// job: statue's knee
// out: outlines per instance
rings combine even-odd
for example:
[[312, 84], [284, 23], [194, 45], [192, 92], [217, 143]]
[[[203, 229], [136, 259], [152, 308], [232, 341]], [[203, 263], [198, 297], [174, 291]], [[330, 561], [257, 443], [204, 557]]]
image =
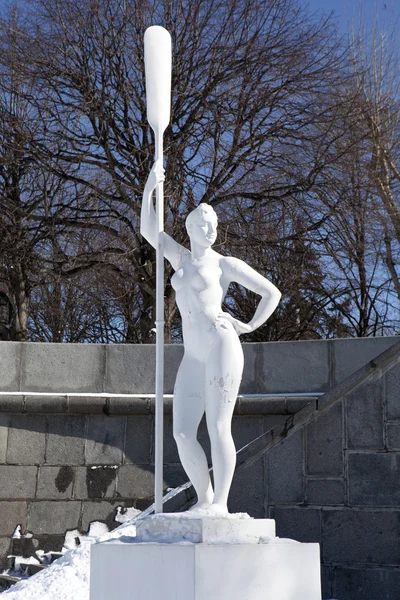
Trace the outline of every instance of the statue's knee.
[[218, 422], [211, 428], [209, 428], [209, 435], [212, 442], [228, 441], [232, 440], [231, 427], [230, 423]]
[[182, 447], [186, 445], [191, 442], [190, 441], [191, 436], [188, 436], [187, 433], [179, 429], [173, 431], [173, 436], [177, 445]]

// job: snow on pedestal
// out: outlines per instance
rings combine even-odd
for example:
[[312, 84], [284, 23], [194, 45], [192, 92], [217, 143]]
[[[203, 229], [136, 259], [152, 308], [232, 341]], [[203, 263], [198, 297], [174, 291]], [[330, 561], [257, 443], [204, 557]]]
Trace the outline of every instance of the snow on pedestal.
[[91, 575], [90, 600], [131, 600], [135, 599], [146, 600], [199, 600], [321, 600], [319, 545], [302, 543], [275, 537], [275, 524], [273, 520], [242, 518], [230, 514], [225, 517], [195, 517], [183, 513], [157, 515], [137, 522], [137, 538], [121, 538], [94, 544], [91, 549]]

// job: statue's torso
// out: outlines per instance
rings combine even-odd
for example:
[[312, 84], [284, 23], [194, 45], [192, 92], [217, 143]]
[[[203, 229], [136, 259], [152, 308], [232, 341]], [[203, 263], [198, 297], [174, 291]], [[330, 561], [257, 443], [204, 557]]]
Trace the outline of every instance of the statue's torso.
[[186, 350], [194, 349], [198, 351], [201, 344], [209, 345], [215, 336], [219, 334], [219, 324], [216, 319], [222, 312], [221, 305], [229, 283], [226, 279], [223, 266], [223, 257], [216, 253], [211, 256], [193, 260], [190, 256], [183, 260], [171, 279], [171, 283], [176, 293], [176, 301], [182, 318], [183, 336]]

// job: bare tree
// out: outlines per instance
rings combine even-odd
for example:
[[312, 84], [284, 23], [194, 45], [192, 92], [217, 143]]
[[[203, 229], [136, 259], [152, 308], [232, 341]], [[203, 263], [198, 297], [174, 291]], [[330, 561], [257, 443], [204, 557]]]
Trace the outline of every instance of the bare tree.
[[377, 210], [383, 231], [385, 260], [387, 269], [398, 297], [400, 301], [400, 204], [399, 200], [400, 186], [400, 80], [398, 68], [399, 51], [398, 46], [399, 22], [399, 13], [394, 4], [385, 3], [382, 15], [377, 2], [375, 18], [371, 26], [361, 18], [357, 29], [353, 30], [353, 50], [355, 70], [362, 92], [360, 107], [363, 122], [367, 132], [368, 147], [365, 152], [369, 155], [368, 176], [375, 193]]
[[[331, 92], [350, 77], [346, 54], [337, 39], [334, 25], [328, 20], [320, 22], [314, 20], [292, 0], [207, 0], [194, 5], [186, 0], [144, 3], [138, 0], [85, 0], [77, 4], [71, 0], [34, 0], [31, 14], [18, 24], [3, 23], [2, 62], [7, 65], [16, 52], [20, 70], [33, 86], [23, 99], [39, 118], [45, 117], [46, 127], [35, 139], [35, 159], [61, 181], [69, 181], [80, 189], [74, 212], [70, 210], [54, 215], [54, 225], [70, 231], [87, 227], [106, 240], [101, 252], [81, 253], [75, 268], [65, 261], [62, 270], [66, 277], [110, 262], [109, 256], [127, 259], [118, 282], [133, 275], [135, 295], [133, 329], [140, 323], [140, 341], [152, 341], [154, 294], [154, 255], [138, 234], [139, 201], [153, 152], [151, 134], [146, 122], [142, 39], [146, 26], [161, 21], [172, 33], [175, 59], [173, 74], [172, 126], [167, 130], [167, 226], [174, 237], [185, 243], [184, 219], [188, 211], [200, 202], [208, 202], [217, 207], [223, 230], [237, 217], [236, 210], [250, 217], [255, 206], [271, 214], [277, 206], [297, 207], [307, 231], [318, 228], [333, 208], [320, 202], [314, 191], [327, 185], [329, 170], [337, 159], [337, 139], [344, 135], [337, 124], [337, 115], [352, 111], [352, 101]], [[166, 339], [175, 336], [173, 290], [166, 285]], [[223, 250], [233, 253], [232, 236], [226, 235]], [[130, 291], [122, 304], [127, 307]]]

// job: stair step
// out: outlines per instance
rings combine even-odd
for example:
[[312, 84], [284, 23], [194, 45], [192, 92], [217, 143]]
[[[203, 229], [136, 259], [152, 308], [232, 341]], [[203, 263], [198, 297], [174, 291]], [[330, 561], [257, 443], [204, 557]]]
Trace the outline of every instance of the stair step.
[[64, 553], [62, 552], [51, 552], [47, 553], [49, 554], [51, 558], [51, 562], [52, 562], [64, 556]]
[[16, 576], [12, 576], [4, 574], [0, 574], [0, 586], [7, 589], [11, 587], [13, 585], [21, 581], [21, 578]]
[[27, 573], [27, 575], [31, 576], [44, 569], [48, 566], [44, 564], [40, 564], [28, 563], [20, 562], [19, 564], [21, 569]]

